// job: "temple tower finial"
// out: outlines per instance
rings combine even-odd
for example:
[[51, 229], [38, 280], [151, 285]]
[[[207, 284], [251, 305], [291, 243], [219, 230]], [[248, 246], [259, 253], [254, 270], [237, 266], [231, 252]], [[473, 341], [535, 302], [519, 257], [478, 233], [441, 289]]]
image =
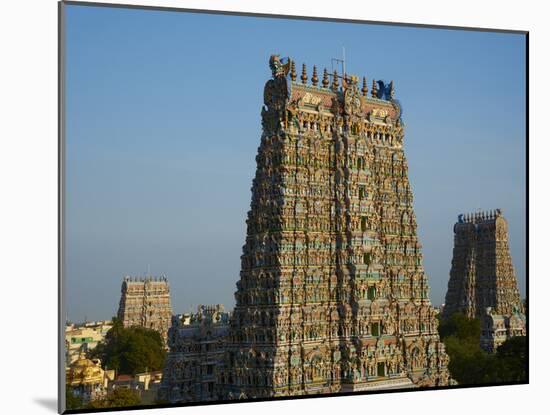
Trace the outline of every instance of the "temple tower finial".
[[323, 88], [328, 88], [329, 84], [328, 75], [327, 69], [325, 68], [324, 67], [322, 83]]
[[301, 78], [302, 84], [307, 84], [307, 79], [306, 64], [304, 63], [302, 67], [302, 73]]
[[313, 69], [313, 74], [311, 79], [313, 87], [318, 85], [318, 80], [316, 67], [314, 64]]
[[332, 89], [335, 91], [337, 91], [339, 86], [338, 75], [337, 71], [335, 69], [333, 75]]

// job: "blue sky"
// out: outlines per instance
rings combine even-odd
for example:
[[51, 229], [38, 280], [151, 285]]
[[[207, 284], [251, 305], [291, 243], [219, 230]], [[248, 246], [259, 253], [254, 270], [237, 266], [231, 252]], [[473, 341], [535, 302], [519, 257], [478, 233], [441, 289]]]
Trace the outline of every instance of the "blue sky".
[[406, 128], [405, 147], [421, 243], [434, 305], [443, 302], [450, 271], [453, 238], [452, 227], [459, 213], [501, 207], [509, 223], [511, 250], [521, 292], [525, 296], [525, 158], [525, 42], [524, 35], [371, 25], [106, 8], [70, 5], [66, 10], [66, 254], [68, 316], [73, 321], [108, 318], [116, 313], [123, 276], [144, 274], [149, 267], [153, 275], [166, 274], [171, 284], [174, 313], [186, 312], [200, 304], [223, 303], [232, 308], [239, 270], [256, 155], [261, 133], [260, 112], [263, 101], [263, 85], [270, 76], [269, 55], [277, 53], [321, 70], [346, 49], [347, 71], [370, 79], [394, 80], [397, 98], [401, 101]]

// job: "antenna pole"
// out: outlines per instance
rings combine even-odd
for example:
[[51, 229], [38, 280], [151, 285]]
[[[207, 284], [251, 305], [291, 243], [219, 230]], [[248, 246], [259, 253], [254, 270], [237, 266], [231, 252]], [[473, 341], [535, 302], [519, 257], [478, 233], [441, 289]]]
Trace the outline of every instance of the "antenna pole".
[[342, 72], [341, 75], [338, 75], [337, 70], [335, 75], [331, 74], [328, 74], [328, 76], [332, 77], [334, 76], [342, 78], [342, 87], [344, 86], [346, 73], [345, 60], [345, 47], [342, 47], [342, 59], [335, 58], [331, 58], [331, 67], [333, 72], [334, 70], [334, 65], [336, 62], [336, 69], [340, 64]]
[[346, 59], [345, 56], [345, 47], [342, 47], [343, 55], [342, 54], [343, 58], [342, 60], [343, 72], [343, 79], [346, 75], [345, 60]]

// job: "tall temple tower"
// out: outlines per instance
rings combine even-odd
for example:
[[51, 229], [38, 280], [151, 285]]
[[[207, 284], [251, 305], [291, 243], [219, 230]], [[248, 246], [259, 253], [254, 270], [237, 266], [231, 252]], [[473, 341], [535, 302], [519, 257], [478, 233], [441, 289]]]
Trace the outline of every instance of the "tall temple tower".
[[118, 317], [123, 323], [124, 327], [139, 326], [155, 330], [159, 332], [163, 338], [165, 345], [167, 344], [167, 335], [172, 319], [172, 310], [171, 306], [169, 285], [166, 277], [153, 277], [137, 278], [128, 276], [124, 278], [121, 289], [121, 297], [118, 312]]
[[508, 226], [500, 208], [489, 212], [481, 212], [459, 216], [458, 221], [454, 226], [454, 244], [452, 264], [445, 302], [443, 317], [447, 318], [456, 312], [465, 313], [469, 318], [482, 317], [489, 306], [495, 314], [509, 316], [516, 312], [523, 312], [523, 306], [520, 300], [516, 277], [509, 249], [508, 238]]
[[265, 84], [262, 114], [263, 132], [257, 158], [257, 171], [253, 181], [251, 206], [247, 220], [247, 233], [224, 366], [220, 380], [229, 398], [250, 398], [442, 385], [449, 383], [448, 358], [438, 336], [436, 315], [428, 297], [428, 282], [424, 271], [403, 147], [404, 132], [400, 106], [394, 98], [393, 82], [374, 81], [369, 96], [365, 77], [361, 89], [356, 76], [323, 72], [321, 81], [314, 66], [310, 83], [304, 64], [298, 81], [294, 62], [274, 55], [269, 59], [273, 77]]

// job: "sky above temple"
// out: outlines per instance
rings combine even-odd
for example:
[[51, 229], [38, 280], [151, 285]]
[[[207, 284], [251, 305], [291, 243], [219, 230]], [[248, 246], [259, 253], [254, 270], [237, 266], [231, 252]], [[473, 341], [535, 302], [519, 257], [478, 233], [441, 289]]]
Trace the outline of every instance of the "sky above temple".
[[511, 251], [522, 299], [525, 295], [526, 259], [525, 39], [523, 35], [513, 34], [295, 20], [90, 7], [71, 5], [66, 8], [66, 301], [70, 321], [105, 319], [116, 314], [124, 275], [165, 274], [171, 285], [173, 313], [188, 312], [199, 304], [222, 303], [232, 308], [246, 231], [245, 224], [261, 131], [260, 115], [265, 81], [272, 75], [267, 64], [271, 53], [294, 58], [299, 72], [304, 61], [310, 78], [312, 66], [331, 68], [331, 58], [340, 58], [345, 47], [347, 72], [368, 78], [369, 90], [373, 79], [394, 80], [397, 99], [402, 103], [405, 128], [405, 146], [420, 241], [423, 245], [424, 265], [431, 285], [430, 297], [435, 306], [443, 303], [451, 265], [454, 223], [461, 212], [501, 208], [509, 223]]

